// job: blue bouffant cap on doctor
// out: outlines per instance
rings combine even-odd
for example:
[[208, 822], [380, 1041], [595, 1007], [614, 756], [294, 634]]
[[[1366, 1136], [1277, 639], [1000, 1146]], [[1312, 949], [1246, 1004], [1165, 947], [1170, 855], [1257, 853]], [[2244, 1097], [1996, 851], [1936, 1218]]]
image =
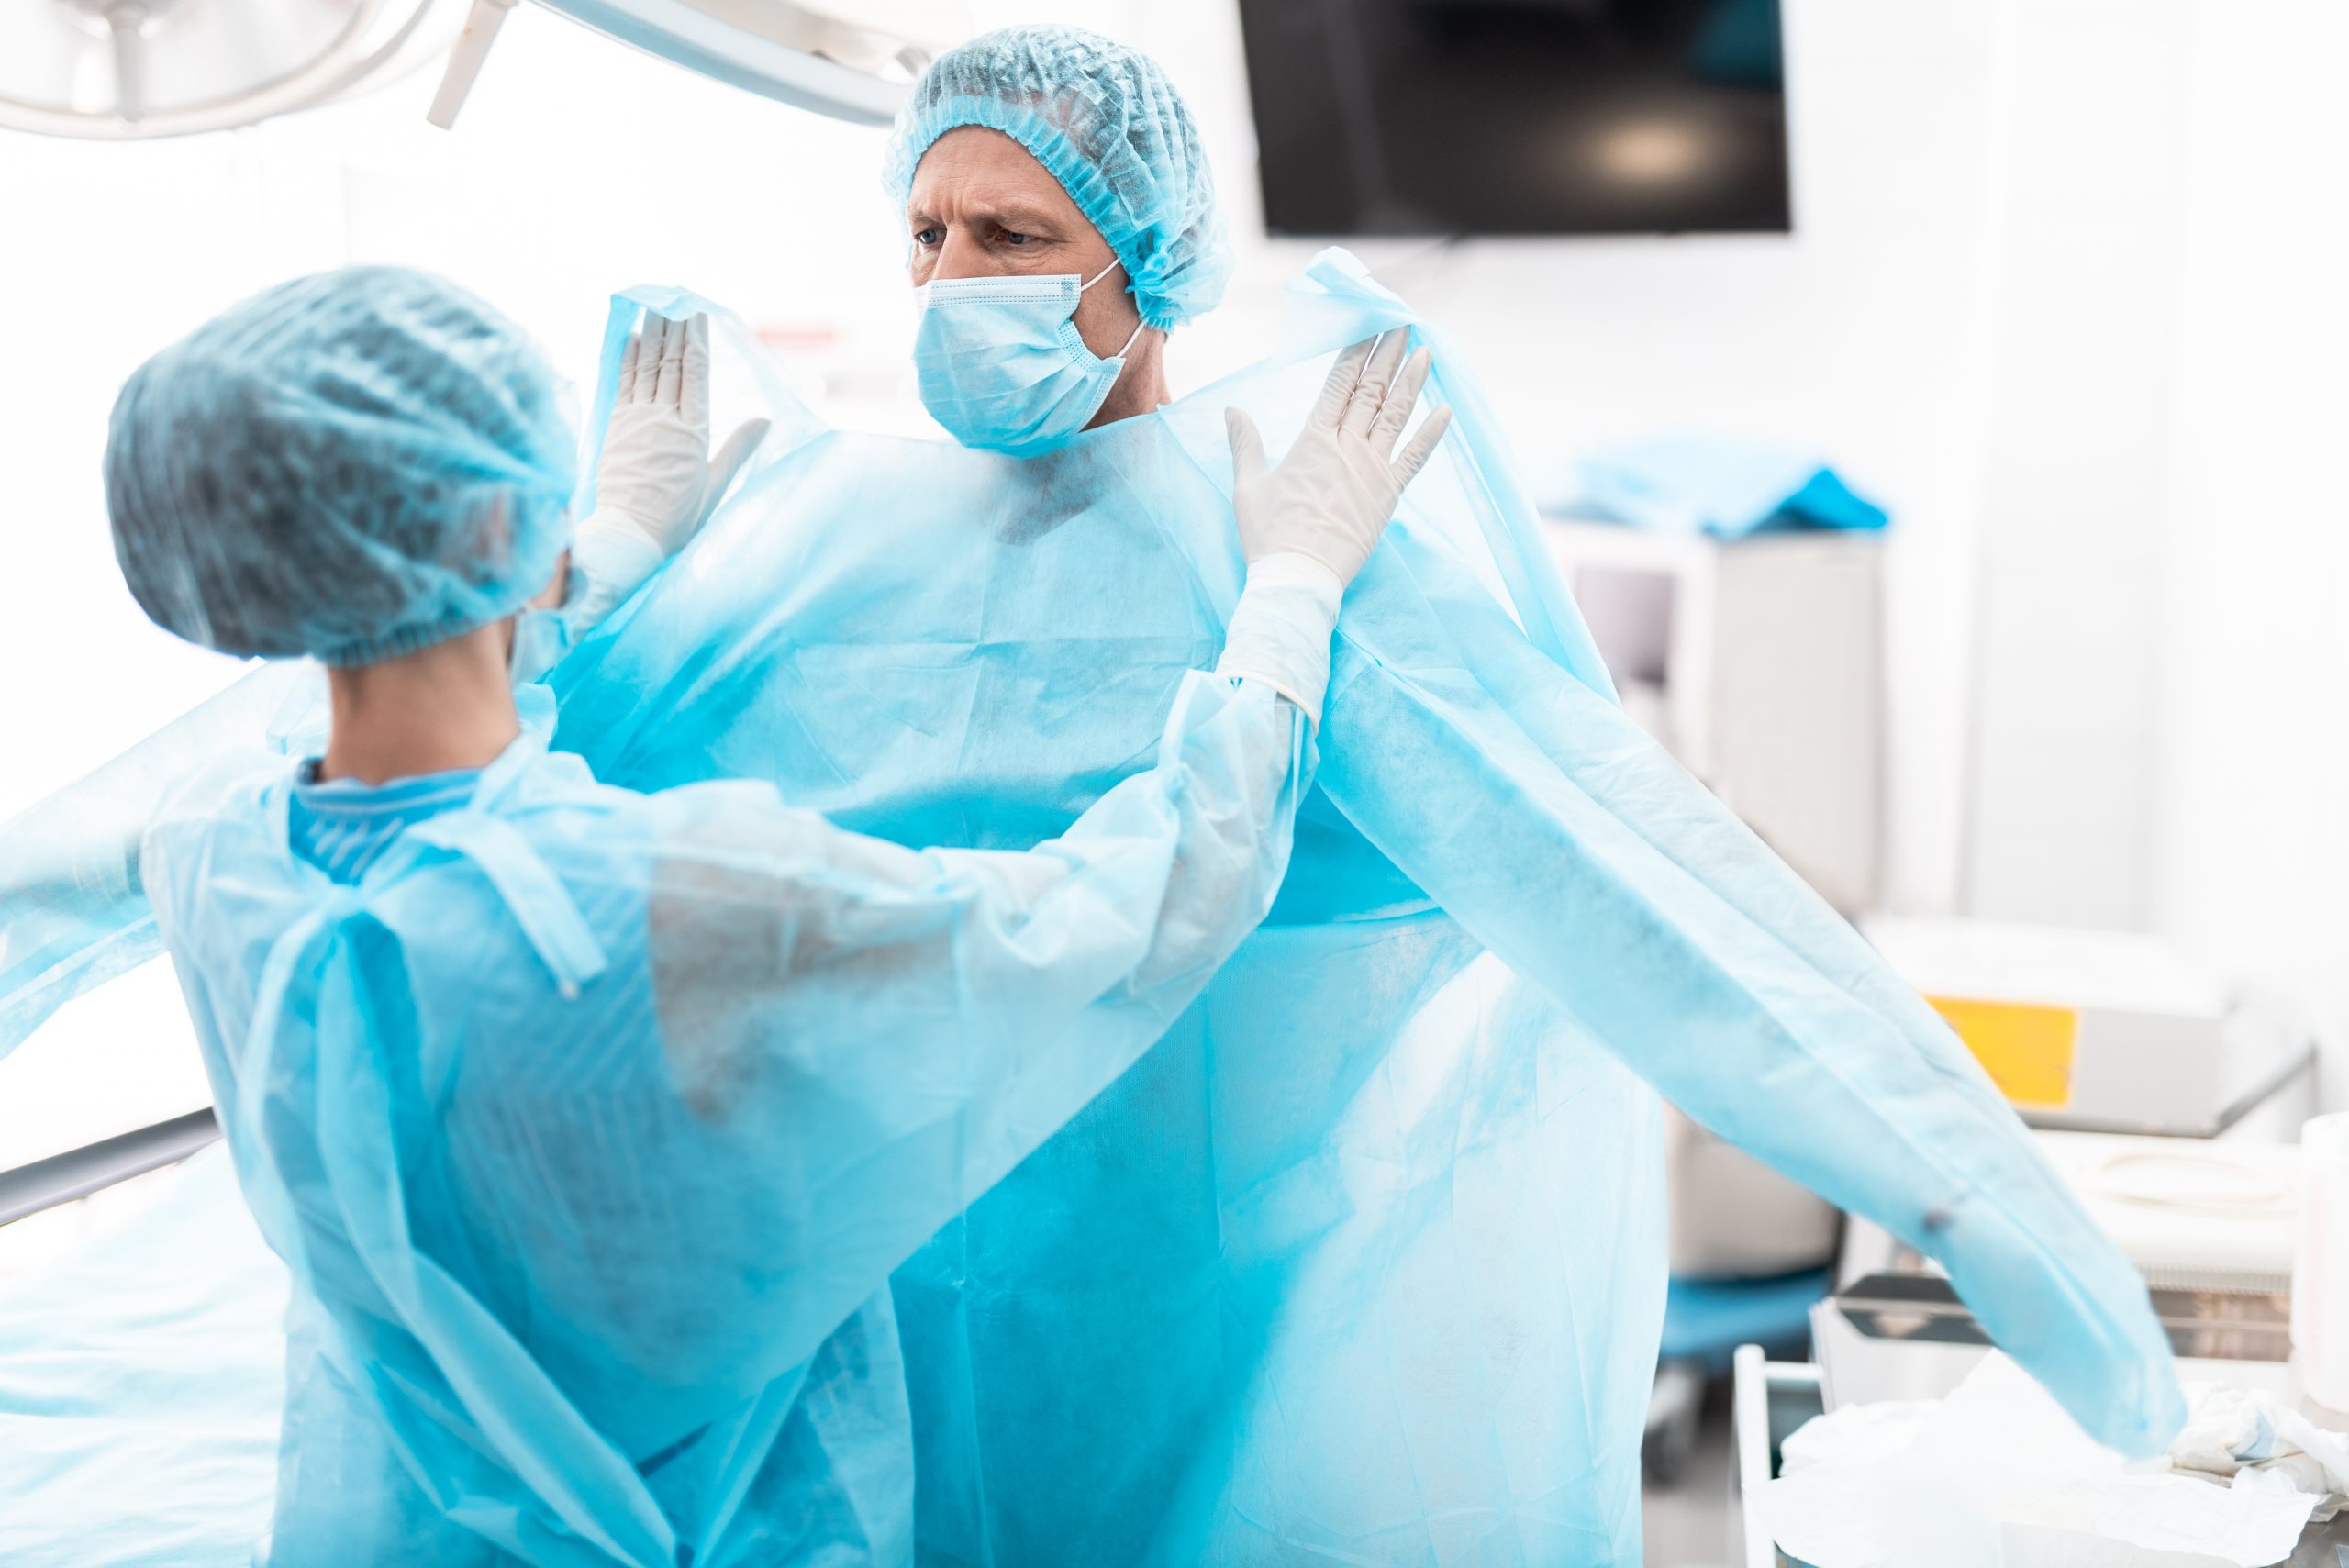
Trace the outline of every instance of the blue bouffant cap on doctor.
[[1019, 143], [1056, 178], [1122, 262], [1144, 327], [1164, 330], [1190, 320], [1219, 304], [1233, 261], [1203, 147], [1189, 112], [1163, 71], [1148, 56], [1097, 35], [1067, 27], [1030, 25], [985, 34], [939, 57], [918, 81], [898, 116], [885, 161], [885, 183], [900, 204], [909, 195], [916, 168], [932, 143], [950, 130], [972, 125], [998, 130]]
[[332, 666], [373, 663], [445, 640], [513, 615], [548, 584], [569, 539], [575, 446], [558, 380], [527, 336], [488, 306], [440, 278], [406, 269], [366, 266], [304, 277], [239, 304], [141, 365], [117, 396], [105, 461], [106, 498], [118, 562], [135, 599], [166, 630], [223, 652], [270, 657], [311, 655]]

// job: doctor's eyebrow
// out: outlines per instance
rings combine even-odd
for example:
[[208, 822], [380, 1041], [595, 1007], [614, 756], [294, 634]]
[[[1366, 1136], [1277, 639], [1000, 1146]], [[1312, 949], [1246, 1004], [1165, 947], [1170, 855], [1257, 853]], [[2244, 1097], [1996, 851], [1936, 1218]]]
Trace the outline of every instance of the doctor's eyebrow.
[[976, 204], [979, 209], [974, 216], [982, 217], [1003, 228], [1022, 231], [1059, 232], [1061, 221], [1048, 209], [1015, 202], [997, 204]]
[[[1065, 221], [1047, 208], [1015, 201], [993, 202], [981, 197], [965, 203], [957, 217], [962, 223], [991, 226], [1012, 231], [1056, 237], [1063, 235]], [[909, 207], [906, 216], [909, 226], [917, 229], [948, 222], [936, 213]]]

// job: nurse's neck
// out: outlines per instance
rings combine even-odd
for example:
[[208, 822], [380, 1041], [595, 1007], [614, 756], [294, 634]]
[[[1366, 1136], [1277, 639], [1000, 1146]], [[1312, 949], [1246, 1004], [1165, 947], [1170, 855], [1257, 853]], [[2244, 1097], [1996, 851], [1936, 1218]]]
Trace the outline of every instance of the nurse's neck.
[[352, 779], [373, 784], [410, 776], [484, 767], [499, 756], [520, 733], [509, 673], [512, 623], [509, 619], [383, 662], [328, 672], [333, 728], [318, 773], [320, 780]]

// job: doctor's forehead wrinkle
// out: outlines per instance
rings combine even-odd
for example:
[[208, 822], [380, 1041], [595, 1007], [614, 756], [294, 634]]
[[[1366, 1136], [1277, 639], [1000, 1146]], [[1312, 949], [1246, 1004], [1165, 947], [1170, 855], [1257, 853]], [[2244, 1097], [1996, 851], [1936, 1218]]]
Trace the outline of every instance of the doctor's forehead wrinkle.
[[1082, 224], [1079, 215], [1058, 213], [1033, 202], [1024, 195], [996, 186], [976, 185], [960, 190], [933, 191], [925, 201], [919, 194], [907, 208], [908, 222], [917, 227], [929, 222], [972, 224], [984, 221], [1005, 229], [1059, 238], [1067, 236], [1071, 219]]
[[942, 135], [921, 158], [909, 186], [907, 214], [946, 220], [995, 219], [1012, 228], [1014, 217], [1033, 223], [1048, 223], [1066, 237], [1088, 233], [1094, 228], [1052, 173], [1014, 139], [987, 128], [962, 127]]

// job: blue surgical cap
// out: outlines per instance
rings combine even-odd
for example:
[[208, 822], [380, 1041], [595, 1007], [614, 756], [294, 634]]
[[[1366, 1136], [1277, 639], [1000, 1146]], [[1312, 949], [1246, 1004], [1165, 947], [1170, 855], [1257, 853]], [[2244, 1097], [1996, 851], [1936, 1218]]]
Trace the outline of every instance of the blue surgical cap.
[[239, 655], [313, 655], [332, 666], [372, 663], [447, 639], [512, 615], [546, 585], [568, 540], [574, 449], [557, 378], [521, 330], [448, 282], [410, 270], [368, 266], [304, 277], [241, 303], [144, 363], [126, 384], [115, 405], [104, 470], [117, 556], [136, 601], [161, 626], [200, 645]]
[[1058, 180], [1124, 264], [1143, 325], [1163, 330], [1214, 308], [1231, 271], [1231, 256], [1207, 160], [1189, 112], [1163, 71], [1148, 56], [1087, 31], [1033, 24], [988, 33], [941, 56], [924, 72], [898, 116], [885, 162], [885, 183], [900, 203], [909, 195], [917, 165], [938, 137], [961, 127], [979, 126], [1003, 132], [1022, 145]]

